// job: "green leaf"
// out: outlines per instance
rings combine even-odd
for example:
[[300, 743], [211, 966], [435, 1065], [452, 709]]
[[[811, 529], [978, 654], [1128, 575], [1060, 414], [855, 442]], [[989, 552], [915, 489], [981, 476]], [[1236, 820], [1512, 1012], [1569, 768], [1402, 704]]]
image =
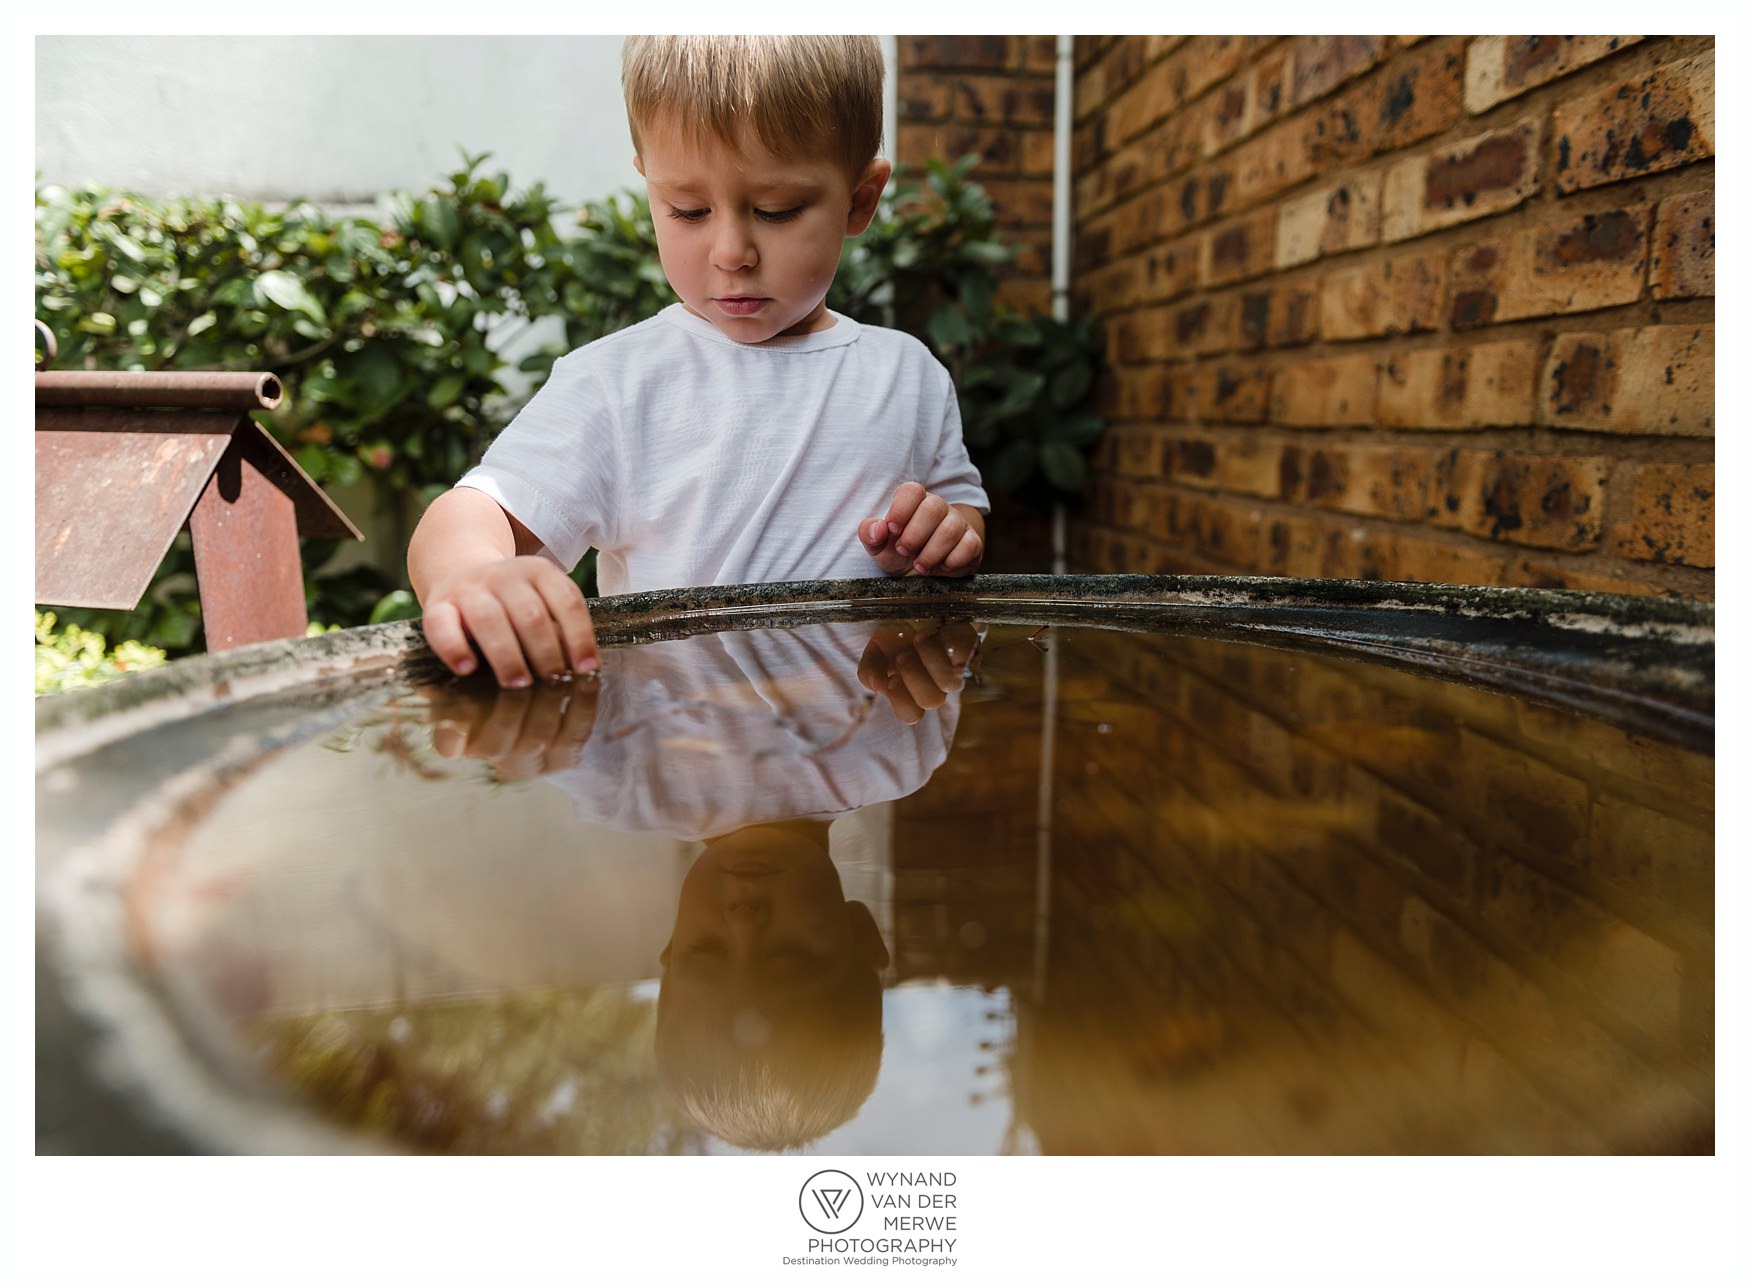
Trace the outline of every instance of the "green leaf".
[[407, 590], [396, 589], [391, 591], [380, 599], [370, 613], [369, 623], [374, 625], [395, 621], [418, 619], [421, 615], [421, 607], [416, 597]]
[[1047, 376], [1037, 371], [1019, 371], [1015, 376], [1014, 381], [1004, 393], [996, 412], [999, 417], [1014, 416], [1030, 408], [1045, 388]]
[[1060, 490], [1068, 492], [1076, 492], [1080, 490], [1086, 477], [1086, 461], [1079, 451], [1066, 443], [1055, 441], [1048, 441], [1040, 448], [1039, 461], [1047, 480]]
[[1089, 365], [1078, 363], [1061, 368], [1051, 380], [1050, 397], [1052, 405], [1060, 411], [1071, 409], [1083, 401], [1091, 390], [1093, 382], [1093, 373]]
[[1082, 411], [1065, 416], [1054, 417], [1048, 422], [1045, 432], [1046, 439], [1068, 443], [1079, 447], [1086, 446], [1098, 441], [1105, 429], [1105, 422], [1101, 417], [1091, 411]]
[[427, 397], [428, 404], [439, 409], [450, 406], [456, 402], [467, 383], [467, 376], [459, 372], [451, 372], [438, 379], [433, 385]]
[[419, 203], [420, 226], [426, 235], [439, 249], [447, 250], [455, 245], [460, 234], [460, 220], [455, 203], [434, 195]]
[[300, 312], [319, 323], [326, 322], [323, 310], [300, 279], [287, 271], [273, 270], [261, 274], [254, 279], [254, 292], [257, 303], [268, 302], [287, 311]]
[[935, 309], [926, 324], [926, 331], [933, 347], [939, 350], [956, 348], [969, 343], [972, 337], [964, 312], [956, 305], [948, 304]]

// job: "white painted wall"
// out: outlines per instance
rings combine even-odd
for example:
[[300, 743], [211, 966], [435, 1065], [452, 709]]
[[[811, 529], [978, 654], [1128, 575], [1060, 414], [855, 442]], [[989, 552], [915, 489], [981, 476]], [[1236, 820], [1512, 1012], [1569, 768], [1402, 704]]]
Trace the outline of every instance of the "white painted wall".
[[[81, 36], [37, 36], [35, 47], [35, 164], [45, 182], [94, 183], [153, 196], [225, 194], [271, 202], [303, 197], [330, 208], [372, 203], [378, 193], [398, 188], [422, 190], [459, 166], [461, 150], [492, 153], [491, 168], [506, 171], [518, 188], [540, 179], [561, 202], [576, 203], [639, 186], [619, 85], [620, 36], [308, 36]], [[894, 38], [884, 37], [889, 74], [887, 138], [892, 139]]]
[[492, 152], [491, 168], [506, 170], [517, 188], [540, 179], [562, 202], [577, 202], [638, 185], [618, 81], [619, 36], [84, 36], [39, 36], [36, 41], [36, 165], [45, 181], [73, 184], [92, 182], [154, 196], [227, 194], [271, 202], [303, 196], [327, 207], [368, 203], [386, 189], [423, 189], [460, 165], [460, 149]]

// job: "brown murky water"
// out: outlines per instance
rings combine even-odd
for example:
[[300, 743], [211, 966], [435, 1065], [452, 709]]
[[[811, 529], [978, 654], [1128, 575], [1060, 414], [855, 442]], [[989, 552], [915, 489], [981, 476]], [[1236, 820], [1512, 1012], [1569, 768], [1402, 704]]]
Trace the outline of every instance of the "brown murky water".
[[178, 1011], [219, 1059], [392, 1148], [458, 1152], [1187, 1153], [1710, 1152], [1714, 1143], [1712, 759], [1518, 699], [1341, 659], [1179, 637], [1081, 630], [865, 623], [701, 636], [611, 652], [603, 678], [510, 695], [475, 687], [398, 691], [355, 724], [277, 755], [145, 866], [130, 895], [134, 931]]

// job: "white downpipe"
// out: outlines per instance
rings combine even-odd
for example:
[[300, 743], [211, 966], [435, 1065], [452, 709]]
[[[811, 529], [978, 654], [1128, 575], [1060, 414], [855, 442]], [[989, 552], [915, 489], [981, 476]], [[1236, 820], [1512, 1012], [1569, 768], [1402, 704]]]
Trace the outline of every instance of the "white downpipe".
[[[1068, 320], [1070, 309], [1071, 266], [1072, 148], [1074, 78], [1073, 71], [1074, 36], [1060, 34], [1057, 38], [1054, 139], [1052, 261], [1052, 315], [1059, 320]], [[1067, 518], [1065, 505], [1055, 501], [1052, 511], [1052, 572], [1057, 575], [1065, 574], [1067, 566]]]
[[[1034, 946], [1032, 1002], [1043, 1006], [1049, 953], [1051, 897], [1053, 788], [1056, 722], [1059, 691], [1059, 657], [1056, 642], [1051, 641], [1043, 658], [1043, 702], [1036, 835]], [[1052, 264], [1052, 315], [1062, 321], [1069, 316], [1070, 270], [1071, 155], [1070, 136], [1073, 120], [1073, 36], [1059, 35], [1057, 43], [1054, 146]], [[1067, 564], [1067, 525], [1065, 505], [1054, 501], [1052, 513], [1052, 570], [1055, 575], [1064, 575]]]

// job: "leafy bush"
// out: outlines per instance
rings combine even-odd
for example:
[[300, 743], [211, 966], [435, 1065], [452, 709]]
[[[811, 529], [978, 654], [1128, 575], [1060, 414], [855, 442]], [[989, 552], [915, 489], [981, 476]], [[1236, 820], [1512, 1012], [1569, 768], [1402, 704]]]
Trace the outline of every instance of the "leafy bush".
[[35, 693], [39, 695], [92, 686], [126, 674], [163, 665], [167, 659], [164, 651], [132, 641], [120, 642], [112, 651], [103, 635], [69, 624], [57, 629], [58, 621], [55, 614], [36, 611], [35, 616]]
[[[675, 299], [660, 270], [648, 201], [632, 192], [572, 208], [556, 203], [540, 184], [514, 191], [507, 174], [484, 171], [485, 156], [471, 156], [429, 192], [388, 194], [378, 219], [330, 216], [302, 201], [280, 210], [226, 198], [155, 201], [101, 189], [37, 188], [36, 309], [56, 335], [60, 368], [156, 370], [272, 370], [286, 386], [281, 408], [260, 418], [320, 484], [366, 481], [404, 548], [409, 516], [468, 468], [515, 410], [530, 373], [542, 374], [561, 353], [648, 316]], [[995, 268], [1007, 261], [986, 193], [968, 177], [974, 158], [929, 165], [924, 185], [899, 184], [865, 235], [848, 243], [829, 303], [849, 315], [908, 328], [926, 341], [956, 376], [969, 447], [993, 488], [1036, 499], [1079, 490], [1100, 422], [1086, 409], [1099, 356], [1087, 327], [1019, 316], [997, 304]], [[144, 601], [130, 614], [69, 609], [65, 618], [113, 637], [139, 637], [176, 654], [200, 646], [192, 559], [184, 536], [173, 546]], [[405, 597], [384, 601], [401, 583], [402, 568], [328, 569], [334, 542], [305, 541], [304, 562], [312, 618], [328, 626], [408, 613]], [[529, 328], [544, 323], [554, 337], [517, 361]]]

